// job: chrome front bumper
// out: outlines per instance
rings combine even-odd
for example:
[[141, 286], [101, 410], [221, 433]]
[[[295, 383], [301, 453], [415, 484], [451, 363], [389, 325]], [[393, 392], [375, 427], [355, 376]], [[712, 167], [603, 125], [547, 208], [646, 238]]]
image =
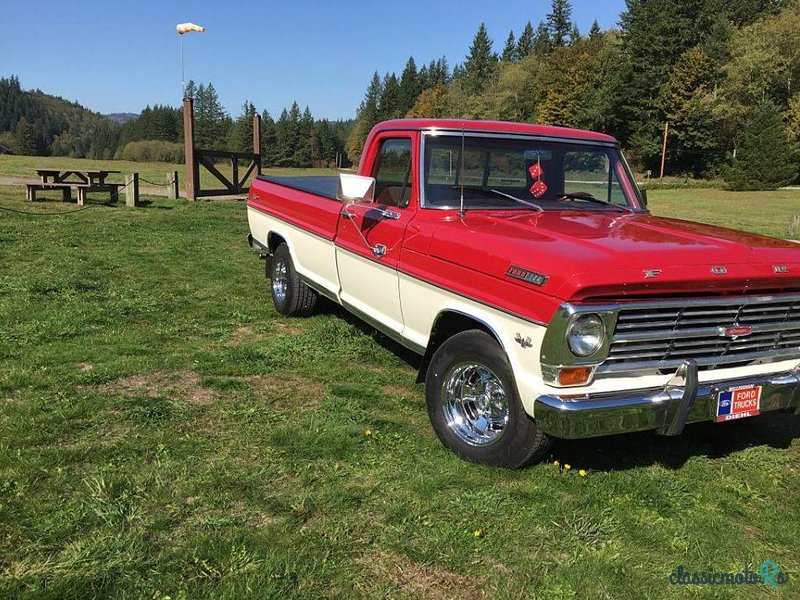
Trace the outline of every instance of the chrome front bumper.
[[[795, 414], [800, 414], [800, 370], [731, 380], [697, 383], [697, 365], [692, 361], [685, 361], [675, 378], [663, 388], [594, 395], [578, 399], [547, 395], [537, 398], [534, 405], [534, 416], [538, 425], [550, 435], [561, 438], [576, 439], [630, 432], [652, 430], [664, 435], [679, 435], [685, 424], [715, 420], [718, 394], [733, 386], [762, 385], [760, 412], [794, 408]], [[674, 384], [677, 379], [681, 385]]]

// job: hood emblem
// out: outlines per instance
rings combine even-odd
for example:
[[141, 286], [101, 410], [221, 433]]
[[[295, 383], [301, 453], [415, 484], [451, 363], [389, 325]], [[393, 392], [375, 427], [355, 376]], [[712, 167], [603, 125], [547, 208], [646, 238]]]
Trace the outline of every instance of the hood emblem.
[[788, 267], [785, 265], [773, 265], [773, 270], [775, 274], [784, 274], [788, 273]]
[[544, 275], [512, 265], [507, 268], [506, 274], [507, 276], [521, 280], [534, 285], [541, 286], [547, 281], [548, 277]]
[[727, 267], [723, 266], [713, 266], [710, 270], [712, 274], [717, 275], [723, 275], [727, 274], [728, 271]]
[[730, 338], [735, 339], [739, 337], [744, 337], [750, 335], [752, 332], [752, 327], [748, 326], [741, 326], [735, 323], [734, 326], [728, 327], [720, 327], [721, 335]]
[[658, 269], [648, 269], [643, 271], [645, 279], [646, 278], [654, 278], [659, 276], [662, 274], [662, 270]]

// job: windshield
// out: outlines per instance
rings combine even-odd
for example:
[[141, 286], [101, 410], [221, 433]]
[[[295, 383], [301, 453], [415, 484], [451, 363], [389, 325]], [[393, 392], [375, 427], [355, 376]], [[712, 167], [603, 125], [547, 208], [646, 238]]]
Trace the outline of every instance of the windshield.
[[530, 209], [532, 205], [543, 210], [618, 210], [622, 207], [639, 208], [638, 191], [628, 168], [616, 147], [577, 142], [568, 142], [484, 136], [439, 135], [426, 135], [424, 155], [424, 204], [430, 208], [459, 207], [462, 187], [465, 209], [491, 208]]

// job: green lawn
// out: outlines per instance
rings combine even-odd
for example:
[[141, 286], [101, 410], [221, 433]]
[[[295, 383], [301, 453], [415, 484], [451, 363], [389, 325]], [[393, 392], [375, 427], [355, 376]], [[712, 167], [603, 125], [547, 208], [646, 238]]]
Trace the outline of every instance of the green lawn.
[[[737, 571], [769, 559], [778, 562], [791, 579], [774, 597], [800, 597], [800, 419], [777, 414], [731, 424], [690, 426], [680, 439], [641, 434], [560, 444], [548, 461], [516, 473], [465, 463], [440, 446], [428, 424], [422, 387], [415, 385], [415, 360], [392, 343], [335, 308], [303, 321], [279, 317], [270, 306], [261, 260], [246, 247], [246, 212], [242, 202], [173, 202], [157, 199], [141, 209], [99, 206], [64, 216], [35, 217], [0, 211], [0, 598], [156, 598], [614, 598], [755, 597], [752, 586], [688, 588], [667, 583], [675, 567]], [[715, 191], [652, 191], [653, 210], [783, 235], [792, 214], [800, 213], [800, 192], [739, 196]], [[0, 187], [0, 206], [37, 211], [61, 211], [70, 207], [60, 202], [25, 204], [21, 188]]]
[[[165, 183], [167, 174], [177, 170], [179, 174], [179, 183], [181, 190], [185, 192], [185, 173], [183, 164], [177, 164], [153, 162], [139, 162], [116, 160], [110, 161], [62, 157], [48, 157], [0, 155], [0, 176], [37, 180], [36, 168], [82, 169], [86, 170], [97, 169], [117, 170], [123, 173], [109, 176], [109, 181], [123, 182], [125, 174], [138, 172], [141, 179], [157, 184]], [[264, 170], [264, 174], [289, 176], [302, 174], [323, 175], [335, 174], [336, 171], [328, 169], [303, 169], [269, 168]], [[220, 187], [219, 183], [205, 168], [201, 168], [201, 186], [211, 189]], [[218, 166], [221, 172], [229, 178], [231, 177], [231, 168], [229, 163]], [[143, 181], [141, 185], [151, 185]]]

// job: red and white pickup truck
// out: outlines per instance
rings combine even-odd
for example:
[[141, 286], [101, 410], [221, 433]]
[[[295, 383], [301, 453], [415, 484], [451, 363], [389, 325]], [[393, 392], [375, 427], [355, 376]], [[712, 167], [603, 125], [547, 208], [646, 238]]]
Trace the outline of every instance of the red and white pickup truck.
[[677, 436], [688, 422], [732, 420], [774, 410], [800, 413], [800, 246], [778, 239], [651, 215], [614, 138], [599, 133], [516, 123], [449, 120], [397, 120], [377, 124], [367, 139], [357, 174], [337, 177], [259, 178], [252, 183], [248, 199], [249, 243], [265, 254], [274, 304], [279, 314], [309, 315], [322, 294], [422, 356], [418, 381], [425, 382], [430, 421], [442, 442], [465, 459], [516, 468], [543, 457], [554, 438], [579, 438], [645, 430]]

